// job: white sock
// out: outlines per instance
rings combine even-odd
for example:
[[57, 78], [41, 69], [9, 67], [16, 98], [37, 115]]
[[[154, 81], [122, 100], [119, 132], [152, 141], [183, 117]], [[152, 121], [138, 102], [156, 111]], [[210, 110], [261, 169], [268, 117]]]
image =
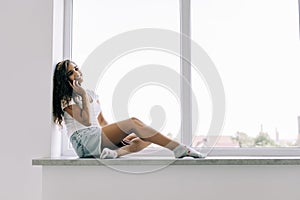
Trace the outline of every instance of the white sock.
[[104, 148], [101, 153], [100, 158], [101, 159], [113, 159], [118, 157], [118, 155], [116, 151], [106, 148]]
[[188, 157], [199, 158], [204, 158], [205, 156], [206, 155], [202, 154], [191, 147], [189, 147], [185, 145], [180, 144], [174, 149], [173, 150], [174, 156], [177, 158], [182, 158], [188, 156]]

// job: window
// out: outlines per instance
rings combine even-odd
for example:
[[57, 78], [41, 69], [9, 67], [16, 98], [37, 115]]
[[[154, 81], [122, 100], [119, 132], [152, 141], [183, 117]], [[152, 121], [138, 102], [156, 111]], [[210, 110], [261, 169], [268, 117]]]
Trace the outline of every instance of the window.
[[[141, 47], [125, 53], [125, 55], [117, 55], [120, 57], [112, 61], [112, 62], [101, 78], [97, 77], [97, 84], [92, 86], [99, 95], [104, 116], [108, 122], [115, 122], [133, 116], [142, 119], [145, 123], [149, 124], [161, 132], [175, 139], [181, 140], [178, 136], [180, 121], [180, 101], [178, 96], [172, 92], [172, 89], [179, 91], [179, 82], [173, 84], [173, 88], [166, 87], [162, 84], [147, 81], [134, 85], [134, 91], [126, 91], [130, 96], [123, 97], [123, 102], [127, 105], [118, 108], [127, 113], [127, 116], [117, 116], [121, 113], [114, 113], [113, 108], [113, 96], [119, 92], [123, 92], [121, 80], [133, 74], [141, 73], [147, 66], [154, 69], [158, 65], [163, 66], [166, 71], [175, 71], [178, 75], [180, 72], [180, 57], [176, 55], [154, 48]], [[111, 1], [105, 0], [91, 0], [87, 2], [80, 0], [74, 0], [69, 2], [72, 6], [72, 27], [70, 31], [72, 48], [70, 49], [72, 60], [82, 67], [84, 73], [89, 73], [89, 69], [85, 67], [85, 62], [90, 54], [104, 42], [119, 34], [137, 29], [147, 28], [168, 29], [176, 32], [180, 32], [180, 22], [179, 1], [167, 0], [142, 1], [136, 0], [122, 1], [124, 0], [115, 0]], [[139, 75], [147, 77], [156, 75], [151, 70], [148, 74], [144, 73]], [[159, 79], [165, 79], [165, 77], [160, 76]], [[64, 150], [65, 154], [69, 154], [67, 150]], [[67, 142], [66, 136], [63, 141]], [[90, 78], [90, 74], [85, 76]]]
[[[211, 100], [211, 92], [203, 74], [191, 66], [185, 78], [191, 76], [191, 96], [184, 92], [179, 96], [170, 88], [163, 84], [144, 82], [133, 89], [129, 95], [125, 95], [127, 108], [124, 108], [129, 116], [136, 116], [168, 136], [179, 141], [190, 141], [195, 147], [212, 149], [211, 144], [215, 145], [211, 155], [227, 155], [236, 154], [257, 155], [262, 154], [274, 155], [297, 154], [298, 122], [300, 96], [297, 92], [299, 81], [297, 77], [300, 60], [297, 58], [299, 54], [298, 6], [296, 0], [282, 1], [260, 0], [230, 0], [226, 1], [218, 0], [205, 1], [201, 0], [180, 1], [168, 0], [109, 0], [66, 0], [66, 18], [65, 57], [70, 57], [81, 66], [85, 67], [90, 55], [106, 41], [125, 32], [143, 28], [165, 29], [189, 35], [193, 41], [202, 47], [213, 62], [222, 81], [226, 99], [226, 106], [225, 119], [222, 131], [210, 136], [207, 135], [213, 115], [213, 104]], [[93, 86], [100, 95], [103, 112], [109, 122], [113, 122], [119, 119], [113, 108], [113, 97], [120, 91], [122, 80], [131, 77], [128, 75], [138, 74], [138, 68], [147, 66], [159, 65], [178, 74], [182, 73], [180, 56], [154, 48], [141, 48], [126, 53], [111, 61], [110, 65]], [[182, 119], [183, 115], [191, 117], [192, 113], [180, 113], [181, 107], [180, 102], [184, 99], [190, 102], [194, 94], [198, 107], [198, 118], [196, 122], [196, 128], [193, 134], [180, 134], [180, 123], [191, 124], [187, 119]], [[180, 49], [182, 54], [190, 55], [186, 46]], [[179, 78], [174, 87], [179, 91], [181, 82]], [[152, 120], [151, 116], [160, 118], [157, 122]], [[64, 155], [69, 153], [65, 148]], [[160, 119], [165, 123], [157, 123]]]
[[[226, 96], [226, 119], [220, 140], [216, 145], [222, 147], [291, 147], [299, 146], [298, 135], [298, 123], [300, 95], [297, 91], [300, 84], [300, 80], [297, 76], [300, 64], [299, 53], [298, 5], [296, 0], [283, 1], [259, 0], [233, 0], [223, 1], [219, 0], [205, 1], [191, 0], [191, 14], [192, 40], [201, 45], [213, 60], [222, 79]], [[205, 144], [205, 132], [209, 122], [204, 116], [210, 116], [210, 110], [204, 108], [210, 108], [210, 102], [199, 95], [198, 102], [202, 102], [202, 121], [203, 129], [198, 130], [198, 145]], [[192, 73], [193, 88], [196, 88], [197, 79], [196, 74]]]

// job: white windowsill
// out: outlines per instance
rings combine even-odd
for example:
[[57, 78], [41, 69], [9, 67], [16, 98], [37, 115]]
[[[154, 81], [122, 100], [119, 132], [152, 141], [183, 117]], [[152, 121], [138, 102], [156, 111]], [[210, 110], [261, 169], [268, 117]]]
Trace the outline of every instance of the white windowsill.
[[190, 158], [176, 159], [172, 157], [140, 157], [136, 156], [132, 157], [129, 156], [116, 159], [96, 159], [90, 158], [86, 159], [82, 159], [75, 157], [44, 158], [36, 159], [32, 159], [32, 165], [39, 166], [37, 165], [48, 166], [91, 166], [114, 165], [300, 165], [300, 156], [286, 157], [282, 157], [244, 156], [239, 156], [231, 157], [233, 156], [211, 157], [207, 157], [204, 159], [196, 159]]
[[113, 165], [185, 165], [300, 165], [300, 147], [278, 148], [222, 148], [218, 147], [212, 148], [195, 148], [202, 153], [208, 153], [208, 157], [204, 159], [195, 159], [191, 158], [175, 159], [172, 152], [164, 148], [153, 148], [149, 147], [139, 152], [131, 154], [117, 159], [111, 159], [107, 160], [99, 159], [81, 159], [74, 155], [66, 155], [58, 157], [32, 159], [32, 165], [53, 166], [90, 166]]

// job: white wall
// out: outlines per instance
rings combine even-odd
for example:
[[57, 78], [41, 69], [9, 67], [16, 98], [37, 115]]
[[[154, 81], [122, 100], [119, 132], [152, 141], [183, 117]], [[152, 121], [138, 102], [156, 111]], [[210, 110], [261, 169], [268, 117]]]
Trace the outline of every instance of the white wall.
[[0, 91], [1, 95], [0, 102], [1, 127], [0, 150], [1, 161], [0, 168], [0, 199], [5, 200], [36, 200], [41, 199], [42, 177], [42, 171], [41, 167], [33, 167], [30, 159], [50, 155], [50, 97], [52, 57], [52, 0], [0, 0], [0, 56], [1, 60], [0, 69]]
[[[93, 200], [176, 200], [300, 200], [300, 194], [299, 188], [300, 184], [300, 166], [190, 166], [171, 166], [153, 173], [143, 174], [133, 174], [121, 173], [105, 166], [65, 167], [44, 167], [43, 172], [43, 200], [80, 200], [84, 199]], [[137, 171], [144, 171], [150, 166], [129, 166]], [[120, 169], [120, 166], [111, 166]]]

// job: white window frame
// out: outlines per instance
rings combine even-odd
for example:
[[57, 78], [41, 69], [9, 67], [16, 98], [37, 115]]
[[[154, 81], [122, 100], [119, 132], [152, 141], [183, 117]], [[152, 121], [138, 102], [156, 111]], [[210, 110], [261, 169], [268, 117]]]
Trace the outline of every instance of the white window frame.
[[[181, 80], [186, 79], [180, 82], [181, 102], [181, 121], [182, 125], [181, 134], [181, 142], [185, 144], [192, 144], [192, 131], [191, 96], [191, 89], [188, 84], [184, 84], [184, 82], [189, 83], [191, 82], [191, 65], [183, 59], [181, 59], [180, 66]], [[300, 147], [263, 147], [249, 148], [215, 147], [209, 152], [209, 156], [300, 156]], [[64, 59], [72, 59], [72, 27], [73, 5], [73, 0], [64, 0], [64, 15], [63, 56]], [[191, 0], [180, 0], [180, 29], [181, 35], [191, 36]], [[191, 58], [191, 41], [185, 39], [186, 37], [182, 36], [180, 43], [180, 51], [184, 58]], [[155, 155], [166, 156], [170, 155], [170, 151], [164, 150], [157, 151], [154, 147], [148, 147], [140, 153], [144, 156], [153, 156]], [[74, 151], [67, 147], [68, 141], [66, 134], [62, 134], [62, 149], [61, 156], [75, 156]], [[300, 0], [298, 0], [299, 12], [300, 13]], [[300, 32], [300, 14], [299, 15], [299, 34]]]
[[[63, 35], [63, 59], [71, 59], [72, 57], [72, 30], [73, 18], [72, 20], [73, 12], [73, 0], [64, 0], [64, 15], [63, 22], [64, 20]], [[67, 136], [66, 131], [64, 128], [61, 132], [62, 132], [61, 137], [61, 155], [64, 156], [74, 156], [76, 155], [73, 149], [71, 148], [69, 140]]]

